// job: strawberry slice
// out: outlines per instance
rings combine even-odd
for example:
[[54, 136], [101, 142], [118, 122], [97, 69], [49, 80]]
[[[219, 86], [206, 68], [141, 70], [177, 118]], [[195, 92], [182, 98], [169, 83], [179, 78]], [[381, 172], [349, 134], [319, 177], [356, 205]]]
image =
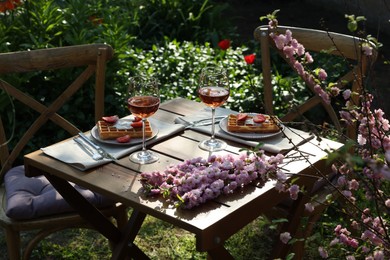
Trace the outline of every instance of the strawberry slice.
[[130, 141], [131, 139], [132, 138], [128, 135], [124, 135], [126, 136], [123, 136], [116, 138], [116, 141], [119, 143], [126, 143]]
[[265, 122], [266, 118], [263, 114], [258, 114], [253, 116], [253, 121], [256, 123], [261, 123]]
[[131, 123], [131, 126], [134, 128], [138, 128], [142, 127], [142, 121], [137, 121], [139, 122], [135, 122]]
[[105, 116], [101, 118], [106, 122], [110, 124], [113, 124], [117, 122], [119, 118], [117, 115], [113, 115], [115, 116]]
[[245, 113], [239, 113], [237, 116], [237, 121], [243, 121], [247, 119], [248, 115]]
[[133, 121], [134, 122], [138, 122], [142, 120], [142, 118], [137, 116], [136, 115]]

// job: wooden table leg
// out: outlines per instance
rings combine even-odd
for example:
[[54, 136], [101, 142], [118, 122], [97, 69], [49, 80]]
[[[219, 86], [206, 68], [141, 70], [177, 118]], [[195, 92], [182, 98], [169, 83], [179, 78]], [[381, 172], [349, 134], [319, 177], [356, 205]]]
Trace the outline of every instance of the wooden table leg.
[[121, 233], [117, 227], [108, 219], [95, 207], [90, 203], [70, 184], [65, 180], [50, 174], [45, 174], [45, 176], [53, 186], [62, 196], [80, 215], [82, 217], [104, 236], [112, 242], [116, 244], [121, 240]]
[[125, 254], [132, 256], [132, 258], [137, 259], [149, 259], [149, 257], [133, 243], [135, 238], [139, 231], [146, 216], [146, 214], [135, 209], [134, 208], [131, 216], [123, 232], [121, 241], [116, 245], [113, 251], [112, 259], [119, 259], [117, 260], [126, 259]]
[[208, 254], [207, 259], [213, 260], [217, 260], [222, 259], [227, 260], [231, 259], [232, 260], [234, 259], [232, 255], [229, 253], [227, 249], [222, 246], [220, 246], [207, 251]]
[[112, 259], [125, 259], [126, 254], [135, 257], [138, 259], [149, 259], [144, 252], [137, 247], [133, 242], [140, 229], [147, 214], [134, 209], [130, 219], [122, 232], [95, 207], [91, 204], [71, 185], [65, 180], [49, 174], [44, 175], [53, 186], [73, 208], [97, 230], [114, 244]]

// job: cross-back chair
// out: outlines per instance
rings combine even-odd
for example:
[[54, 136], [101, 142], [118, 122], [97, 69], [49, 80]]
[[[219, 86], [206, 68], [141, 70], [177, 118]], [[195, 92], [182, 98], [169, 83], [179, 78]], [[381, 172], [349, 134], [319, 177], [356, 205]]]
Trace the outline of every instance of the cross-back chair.
[[[348, 87], [354, 92], [361, 93], [363, 84], [370, 65], [376, 61], [377, 54], [374, 48], [373, 53], [370, 57], [363, 55], [359, 43], [361, 43], [362, 39], [349, 35], [320, 30], [305, 28], [285, 26], [278, 26], [276, 32], [284, 33], [289, 29], [292, 33], [292, 37], [296, 39], [304, 46], [307, 52], [314, 53], [326, 52], [328, 54], [342, 57], [348, 61], [350, 66], [348, 71], [334, 82], [342, 90]], [[264, 105], [267, 113], [274, 114], [273, 104], [275, 87], [272, 82], [272, 78], [271, 49], [275, 50], [289, 63], [285, 56], [275, 47], [275, 43], [269, 36], [270, 30], [268, 26], [261, 26], [256, 28], [254, 33], [255, 39], [259, 42], [261, 47], [262, 67], [262, 71], [264, 87]], [[342, 133], [342, 126], [338, 112], [334, 107], [326, 103], [315, 93], [314, 86], [306, 83], [307, 88], [313, 93], [312, 97], [297, 107], [292, 107], [291, 110], [281, 117], [281, 121], [291, 121], [309, 111], [319, 105], [323, 107], [330, 119], [331, 123], [340, 134], [344, 134], [349, 138], [355, 139], [356, 135], [356, 125], [347, 126], [347, 133]], [[359, 95], [355, 95], [351, 97], [355, 104], [358, 104]], [[292, 67], [294, 65], [288, 64]]]
[[[0, 211], [0, 225], [4, 228], [8, 251], [8, 258], [12, 260], [22, 259], [28, 259], [34, 247], [44, 238], [54, 232], [68, 228], [81, 227], [86, 227], [90, 228], [80, 216], [72, 211], [70, 207], [43, 176], [29, 178], [25, 176], [23, 166], [15, 166], [14, 163], [23, 150], [37, 135], [45, 133], [39, 131], [44, 125], [51, 121], [67, 132], [72, 136], [80, 132], [79, 128], [57, 112], [70, 100], [75, 97], [78, 90], [86, 86], [89, 79], [95, 79], [94, 90], [94, 99], [85, 102], [94, 102], [94, 111], [90, 113], [94, 118], [95, 122], [104, 115], [104, 93], [106, 64], [113, 56], [114, 52], [111, 46], [104, 44], [87, 44], [75, 46], [53, 48], [0, 54], [0, 89], [10, 97], [14, 102], [17, 111], [23, 105], [36, 112], [37, 116], [24, 134], [12, 148], [7, 141], [10, 136], [10, 132], [5, 130], [11, 126], [0, 119], [0, 134], [1, 176], [0, 199], [2, 205]], [[58, 72], [64, 69], [71, 69], [73, 68], [80, 69], [81, 73], [74, 79], [62, 78], [61, 81], [70, 82], [65, 90], [50, 104], [46, 105], [20, 90], [17, 84], [11, 84], [1, 79], [5, 75], [12, 73], [23, 75], [28, 72], [49, 71]], [[122, 205], [108, 200], [98, 194], [93, 193], [81, 187], [77, 187], [82, 194], [97, 207], [103, 208], [103, 212], [107, 217], [115, 219], [117, 225], [124, 225], [127, 221], [127, 209]], [[21, 232], [36, 230], [36, 236], [30, 240], [24, 250], [21, 249]], [[56, 85], [51, 85], [47, 91], [51, 92], [55, 89]], [[48, 88], [48, 86], [40, 86], [40, 88]]]
[[[276, 32], [285, 34], [287, 29], [292, 32], [292, 37], [296, 39], [304, 46], [306, 51], [313, 53], [325, 51], [330, 55], [340, 56], [348, 60], [350, 66], [348, 72], [340, 77], [336, 82], [338, 87], [342, 90], [348, 87], [354, 92], [361, 93], [365, 78], [368, 71], [376, 59], [377, 54], [374, 48], [372, 56], [368, 57], [362, 53], [360, 46], [362, 39], [348, 35], [325, 31], [306, 28], [284, 26], [278, 25]], [[334, 191], [326, 182], [321, 184], [312, 182], [312, 188], [311, 195], [317, 194], [317, 198], [313, 212], [309, 213], [305, 210], [304, 204], [310, 201], [310, 196], [300, 196], [297, 201], [292, 202], [291, 200], [285, 201], [271, 212], [268, 213], [268, 217], [273, 218], [280, 215], [278, 213], [283, 212], [283, 217], [287, 217], [289, 222], [282, 225], [281, 230], [290, 232], [295, 237], [305, 238], [310, 235], [315, 224], [318, 220], [327, 206], [325, 202], [326, 196]], [[262, 64], [262, 73], [264, 86], [264, 90], [263, 94], [265, 111], [270, 114], [274, 114], [274, 92], [278, 86], [272, 81], [272, 74], [271, 53], [274, 50], [285, 59], [292, 69], [293, 65], [288, 61], [281, 51], [277, 49], [273, 39], [269, 36], [270, 32], [269, 26], [258, 26], [254, 32], [255, 39], [260, 43]], [[318, 106], [323, 108], [334, 127], [338, 132], [341, 140], [349, 139], [356, 140], [357, 132], [357, 125], [350, 125], [344, 132], [337, 109], [337, 108], [325, 102], [315, 93], [314, 86], [306, 83], [306, 87], [314, 94], [311, 98], [296, 107], [291, 107], [293, 108], [280, 118], [282, 122], [290, 122], [302, 116], [307, 112]], [[292, 246], [284, 244], [278, 239], [274, 248], [273, 257], [285, 257], [288, 251], [291, 250], [295, 253], [295, 259], [302, 259], [304, 251], [304, 241], [297, 241]], [[307, 225], [302, 231], [301, 221], [302, 217], [308, 217]], [[357, 95], [352, 97], [354, 104], [358, 104], [359, 100], [359, 96]]]

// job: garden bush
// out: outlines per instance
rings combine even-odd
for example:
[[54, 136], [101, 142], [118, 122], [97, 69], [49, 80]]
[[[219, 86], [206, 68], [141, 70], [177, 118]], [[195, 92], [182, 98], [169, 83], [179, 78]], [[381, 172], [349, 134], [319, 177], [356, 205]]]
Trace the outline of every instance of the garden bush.
[[[150, 0], [134, 1], [115, 1], [114, 5], [110, 1], [52, 0], [23, 1], [13, 9], [0, 13], [0, 52], [6, 52], [93, 43], [107, 43], [114, 47], [115, 57], [108, 63], [106, 77], [106, 113], [125, 116], [128, 112], [124, 103], [129, 76], [143, 73], [157, 77], [160, 82], [162, 102], [177, 97], [181, 97], [197, 100], [196, 90], [199, 71], [202, 67], [212, 64], [220, 64], [228, 69], [231, 81], [231, 95], [226, 106], [236, 110], [247, 111], [261, 111], [261, 90], [260, 59], [256, 59], [253, 64], [247, 64], [243, 56], [258, 52], [258, 46], [248, 41], [248, 45], [234, 46], [235, 32], [227, 21], [218, 22], [222, 12], [227, 8], [228, 4], [211, 1], [181, 1], [177, 0], [163, 1]], [[79, 70], [67, 70], [58, 75], [50, 72], [17, 75], [2, 75], [2, 78], [14, 84], [30, 95], [37, 96], [47, 104], [59, 93], [63, 90], [67, 82]], [[78, 126], [83, 130], [87, 130], [94, 124], [92, 114], [93, 105], [89, 101], [93, 96], [93, 81], [90, 87], [79, 92], [77, 97], [60, 112], [71, 115], [71, 121], [85, 122]], [[33, 116], [32, 112], [22, 110], [16, 105], [16, 131], [15, 139], [19, 138], [29, 125]], [[67, 134], [57, 130], [50, 125], [44, 130], [51, 138], [41, 140], [27, 148], [26, 153], [64, 138]], [[283, 105], [282, 94], [286, 92], [293, 93], [296, 79], [279, 75], [277, 81], [281, 88], [279, 103]], [[0, 92], [0, 111], [6, 122], [12, 122], [13, 114], [8, 97], [4, 92]], [[217, 44], [224, 39], [231, 39], [232, 47], [222, 50]], [[40, 86], [53, 86], [49, 92]]]
[[[222, 13], [229, 5], [220, 1], [142, 0], [120, 0], [116, 1], [100, 0], [37, 0], [23, 2], [14, 9], [0, 13], [0, 52], [5, 52], [92, 43], [108, 43], [115, 49], [115, 58], [109, 62], [106, 75], [106, 113], [124, 116], [128, 114], [125, 102], [126, 91], [129, 77], [141, 73], [156, 77], [160, 81], [162, 102], [177, 97], [199, 100], [196, 93], [198, 76], [201, 68], [213, 64], [220, 64], [228, 69], [231, 82], [231, 94], [225, 106], [238, 111], [263, 111], [262, 101], [262, 83], [260, 54], [258, 45], [251, 41], [245, 44], [235, 45], [236, 33], [226, 19], [220, 19]], [[61, 75], [50, 72], [19, 75], [1, 75], [1, 78], [11, 82], [30, 94], [38, 97], [48, 103], [66, 86], [66, 79], [70, 78], [79, 70], [64, 70]], [[275, 111], [281, 116], [292, 104], [296, 104], [310, 95], [297, 75], [283, 66], [277, 55], [272, 55], [273, 64], [278, 64], [273, 71], [273, 83], [278, 92], [275, 93]], [[82, 91], [60, 113], [72, 115], [73, 121], [84, 121], [79, 127], [83, 130], [89, 130], [94, 123], [91, 100], [93, 95], [92, 81], [90, 88]], [[27, 148], [26, 153], [64, 138], [66, 133], [58, 132], [50, 125], [44, 130], [50, 138], [42, 139]], [[15, 103], [17, 139], [23, 134], [32, 117], [31, 111], [24, 111]], [[6, 93], [0, 91], [0, 112], [4, 121], [12, 122], [14, 112]], [[341, 61], [321, 56], [314, 58], [326, 69], [329, 65], [335, 77], [345, 69]], [[226, 39], [232, 40], [228, 48], [222, 48], [217, 44]], [[258, 55], [253, 63], [248, 63], [243, 57], [253, 54]], [[53, 86], [52, 91], [43, 91], [42, 85]]]
[[[4, 53], [14, 51], [26, 50], [93, 43], [108, 43], [115, 49], [115, 57], [110, 62], [107, 68], [106, 79], [106, 99], [107, 113], [125, 114], [123, 100], [127, 86], [127, 78], [137, 73], [139, 68], [150, 69], [139, 64], [151, 62], [143, 57], [150, 57], [149, 52], [168, 41], [165, 35], [171, 36], [171, 41], [196, 40], [200, 42], [217, 41], [220, 34], [228, 35], [231, 31], [227, 23], [218, 23], [221, 12], [226, 8], [226, 4], [217, 4], [212, 1], [181, 1], [177, 0], [161, 1], [148, 0], [130, 1], [120, 0], [114, 2], [105, 0], [95, 1], [69, 0], [39, 0], [35, 1], [6, 1], [0, 13], [0, 52]], [[40, 97], [46, 103], [50, 103], [58, 92], [62, 91], [67, 82], [79, 70], [67, 70], [60, 74], [55, 75], [51, 72], [37, 73], [30, 73], [22, 75], [1, 75], [2, 79], [9, 81], [23, 91], [31, 95]], [[90, 87], [78, 93], [78, 98], [72, 100], [72, 104], [65, 106], [61, 113], [71, 115], [71, 121], [84, 121], [79, 129], [88, 130], [94, 123], [91, 114], [93, 107], [92, 102], [88, 102], [93, 95], [93, 82]], [[16, 128], [15, 139], [19, 138], [29, 125], [32, 117], [31, 111], [22, 111], [15, 103], [16, 121]], [[14, 112], [6, 93], [0, 90], [0, 111], [6, 124], [12, 125], [12, 121]], [[60, 139], [64, 138], [65, 133], [58, 132], [50, 126], [45, 130], [51, 138], [40, 140], [32, 146], [27, 148], [26, 152], [31, 151]], [[43, 85], [52, 86], [51, 91], [43, 92]], [[174, 91], [167, 98], [178, 96]], [[76, 107], [83, 107], [83, 110], [75, 110]], [[8, 3], [14, 3], [14, 6], [7, 6]]]

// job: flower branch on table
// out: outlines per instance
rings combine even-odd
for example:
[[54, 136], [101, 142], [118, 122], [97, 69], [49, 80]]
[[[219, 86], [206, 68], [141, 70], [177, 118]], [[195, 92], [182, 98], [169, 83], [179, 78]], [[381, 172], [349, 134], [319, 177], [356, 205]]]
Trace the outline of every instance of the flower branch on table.
[[246, 153], [239, 156], [228, 155], [220, 156], [213, 155], [206, 159], [200, 157], [185, 161], [179, 164], [170, 166], [163, 172], [159, 171], [147, 172], [141, 174], [141, 181], [146, 195], [151, 196], [162, 195], [164, 199], [176, 206], [181, 208], [190, 209], [217, 198], [221, 195], [226, 195], [246, 186], [251, 183], [256, 182], [263, 184], [271, 179], [277, 180], [278, 186], [284, 187], [286, 179], [285, 175], [278, 169], [278, 164], [282, 163], [284, 156], [280, 154], [274, 156], [268, 157], [264, 155], [264, 151], [259, 151], [255, 153]]

